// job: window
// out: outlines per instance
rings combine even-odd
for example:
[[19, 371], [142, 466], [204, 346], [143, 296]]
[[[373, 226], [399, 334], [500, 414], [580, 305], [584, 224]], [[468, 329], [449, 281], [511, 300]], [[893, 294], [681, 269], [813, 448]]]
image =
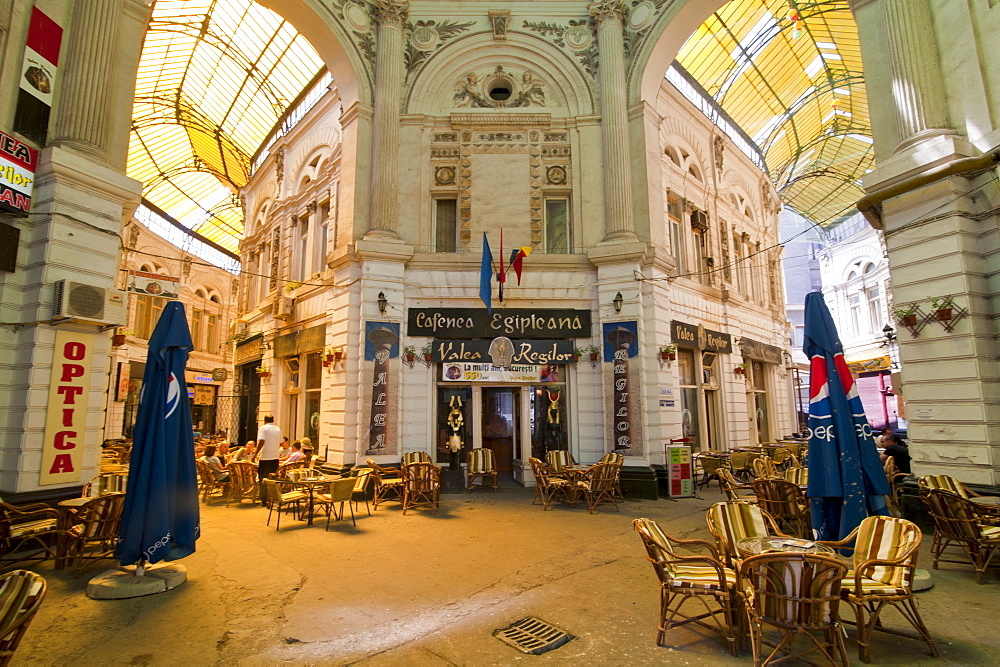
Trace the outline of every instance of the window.
[[204, 351], [215, 355], [218, 352], [216, 339], [217, 333], [217, 316], [213, 314], [208, 314], [206, 319]]
[[439, 252], [457, 252], [458, 248], [457, 199], [453, 198], [441, 198], [433, 200], [434, 206], [434, 251]]
[[679, 276], [687, 272], [687, 264], [683, 244], [683, 239], [682, 216], [683, 206], [681, 201], [676, 195], [668, 194], [667, 207], [669, 231], [669, 238], [672, 252], [675, 259], [676, 271]]
[[740, 235], [733, 234], [733, 253], [732, 266], [733, 284], [737, 293], [746, 296], [744, 272], [746, 268], [744, 262], [742, 241]]
[[330, 204], [329, 200], [320, 204], [319, 211], [319, 217], [317, 221], [318, 230], [317, 237], [313, 253], [313, 273], [317, 273], [322, 272], [325, 268], [326, 253], [328, 253]]
[[203, 319], [205, 314], [203, 310], [199, 309], [192, 309], [189, 328], [193, 346], [195, 351], [203, 351], [202, 338]]
[[298, 219], [298, 225], [297, 229], [299, 234], [297, 252], [297, 269], [296, 274], [293, 279], [303, 283], [309, 279], [309, 236], [310, 218], [307, 214]]
[[760, 361], [751, 360], [750, 367], [749, 389], [752, 394], [752, 400], [748, 400], [748, 404], [754, 411], [754, 417], [752, 421], [756, 426], [757, 443], [764, 443], [771, 442], [769, 419], [768, 399], [766, 387], [766, 365]]
[[699, 281], [705, 284], [711, 283], [711, 275], [708, 270], [709, 257], [707, 249], [708, 215], [703, 211], [693, 208], [690, 219], [693, 236], [694, 264], [692, 271], [697, 272]]
[[861, 329], [860, 324], [860, 306], [861, 298], [859, 293], [855, 293], [848, 296], [849, 306], [849, 329], [854, 337], [859, 337]]
[[546, 198], [544, 207], [545, 217], [544, 223], [545, 229], [545, 251], [550, 254], [570, 254], [571, 240], [570, 242], [568, 199], [564, 198]]
[[868, 305], [869, 325], [869, 329], [870, 333], [881, 334], [883, 325], [883, 312], [880, 288], [876, 286], [865, 290]]
[[137, 337], [143, 339], [149, 339], [155, 326], [159, 319], [165, 300], [161, 298], [157, 297], [142, 295], [136, 295], [136, 310], [134, 327]]

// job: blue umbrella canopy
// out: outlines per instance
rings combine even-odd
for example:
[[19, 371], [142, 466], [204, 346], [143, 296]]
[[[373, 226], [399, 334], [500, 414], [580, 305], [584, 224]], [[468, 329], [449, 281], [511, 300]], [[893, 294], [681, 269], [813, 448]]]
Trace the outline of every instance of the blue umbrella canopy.
[[846, 536], [868, 516], [874, 514], [888, 514], [885, 497], [890, 491], [855, 383], [844, 359], [843, 350], [836, 327], [820, 292], [807, 293], [805, 304], [805, 339], [803, 350], [811, 362], [809, 415], [808, 490], [813, 528], [817, 538], [823, 540], [839, 540]]
[[151, 564], [163, 560], [177, 560], [193, 553], [200, 530], [197, 485], [191, 414], [184, 374], [187, 358], [193, 347], [182, 303], [170, 300], [166, 305], [149, 341], [148, 354], [134, 432], [126, 497], [115, 555], [123, 566], [138, 562]]

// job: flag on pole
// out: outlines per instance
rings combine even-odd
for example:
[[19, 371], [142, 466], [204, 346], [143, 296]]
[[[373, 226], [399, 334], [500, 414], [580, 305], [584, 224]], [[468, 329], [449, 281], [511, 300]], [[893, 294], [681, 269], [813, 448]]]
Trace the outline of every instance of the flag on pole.
[[503, 302], [503, 287], [506, 280], [506, 274], [504, 260], [503, 241], [502, 226], [500, 232], [499, 266], [498, 279], [499, 286], [498, 291], [499, 300], [502, 305]]
[[509, 266], [514, 270], [517, 277], [518, 285], [520, 285], [523, 259], [531, 253], [532, 249], [530, 246], [526, 246], [515, 249], [511, 251]]
[[483, 236], [483, 244], [480, 283], [480, 296], [490, 314], [492, 314], [492, 308], [491, 304], [492, 296], [491, 283], [493, 275], [493, 271], [492, 267], [493, 259], [486, 233], [484, 231]]

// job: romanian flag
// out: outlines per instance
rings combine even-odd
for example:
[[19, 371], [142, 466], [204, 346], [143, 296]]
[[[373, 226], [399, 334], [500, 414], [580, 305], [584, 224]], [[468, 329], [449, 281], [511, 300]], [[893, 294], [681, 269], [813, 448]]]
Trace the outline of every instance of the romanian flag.
[[529, 255], [532, 251], [531, 247], [526, 246], [515, 249], [511, 251], [509, 266], [513, 269], [517, 277], [518, 285], [520, 285], [523, 259]]

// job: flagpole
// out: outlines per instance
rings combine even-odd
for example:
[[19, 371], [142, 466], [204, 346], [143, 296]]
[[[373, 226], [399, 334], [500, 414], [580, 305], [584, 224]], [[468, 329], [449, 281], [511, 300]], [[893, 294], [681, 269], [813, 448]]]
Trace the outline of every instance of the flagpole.
[[498, 278], [499, 286], [498, 294], [501, 305], [503, 304], [503, 286], [505, 282], [505, 259], [503, 249], [503, 229], [501, 225], [500, 232], [499, 268]]

